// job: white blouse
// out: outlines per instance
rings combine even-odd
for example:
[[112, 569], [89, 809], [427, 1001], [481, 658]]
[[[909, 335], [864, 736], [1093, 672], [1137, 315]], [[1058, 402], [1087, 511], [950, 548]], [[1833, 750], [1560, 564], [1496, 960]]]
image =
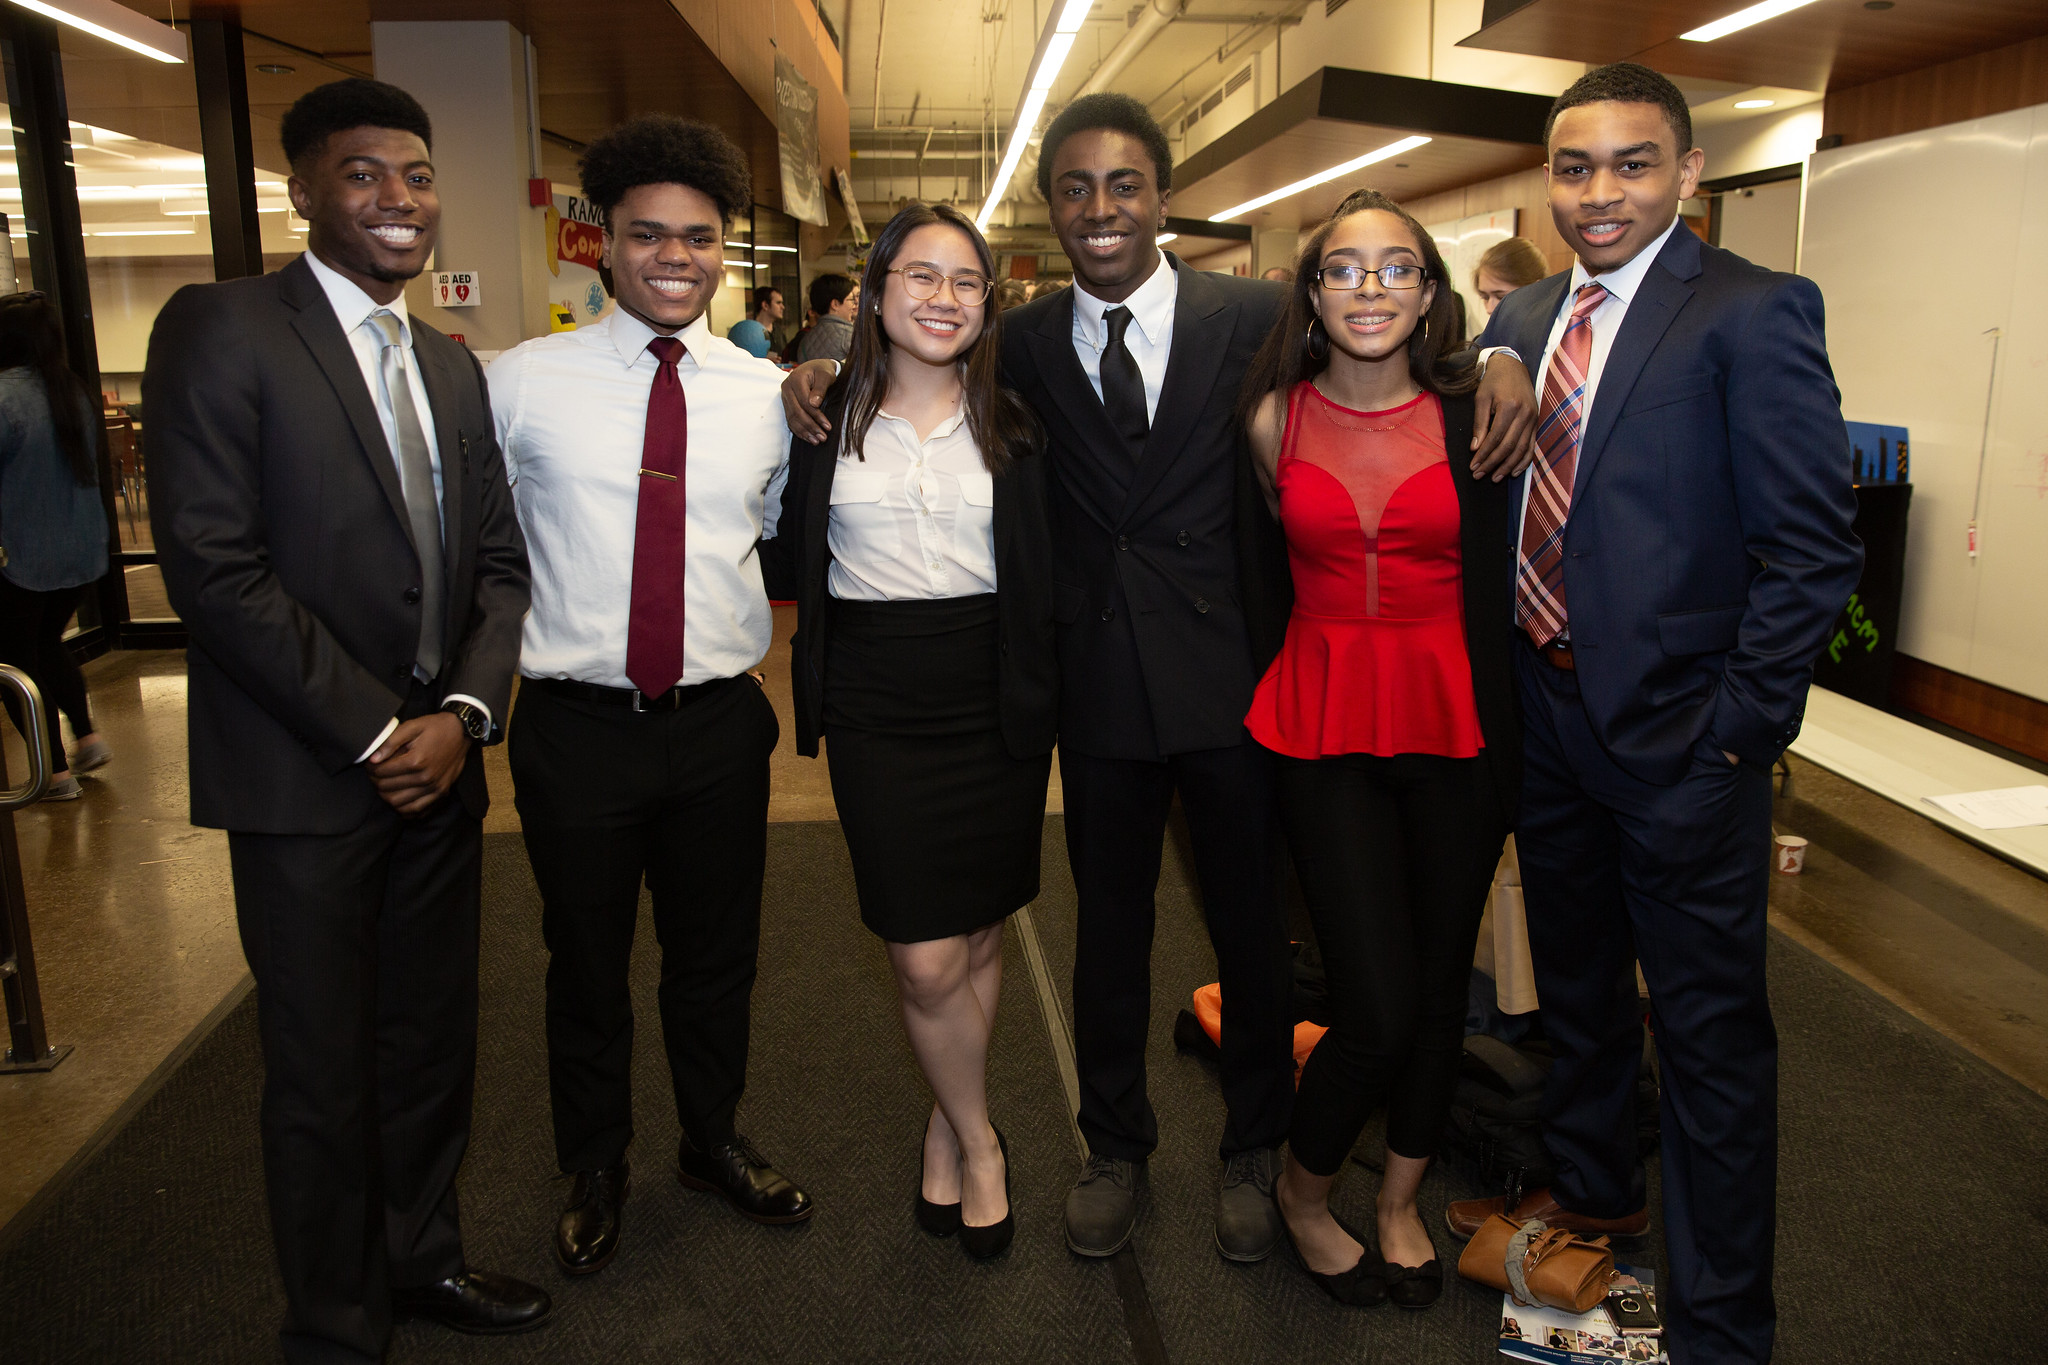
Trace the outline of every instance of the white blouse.
[[828, 519], [828, 591], [837, 599], [867, 601], [908, 600], [973, 596], [997, 591], [993, 535], [994, 484], [966, 420], [964, 405], [920, 442], [910, 421], [879, 411], [865, 435], [865, 460], [842, 454], [834, 471]]

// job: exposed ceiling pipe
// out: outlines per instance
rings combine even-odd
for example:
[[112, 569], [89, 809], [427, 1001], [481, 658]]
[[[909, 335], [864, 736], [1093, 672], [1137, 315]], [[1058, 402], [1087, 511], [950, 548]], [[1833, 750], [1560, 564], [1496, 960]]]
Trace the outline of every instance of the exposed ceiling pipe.
[[1076, 98], [1104, 90], [1152, 40], [1170, 24], [1180, 17], [1186, 6], [1186, 0], [1148, 0], [1139, 16], [1124, 36], [1109, 52], [1075, 93]]

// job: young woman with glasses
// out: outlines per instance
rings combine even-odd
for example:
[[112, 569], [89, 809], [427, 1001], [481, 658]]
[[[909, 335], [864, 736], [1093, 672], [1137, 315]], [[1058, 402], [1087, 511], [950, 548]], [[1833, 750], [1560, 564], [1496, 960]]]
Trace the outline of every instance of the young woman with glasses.
[[993, 257], [973, 222], [949, 206], [909, 205], [878, 233], [862, 281], [848, 360], [826, 399], [834, 438], [820, 446], [794, 442], [779, 534], [763, 552], [793, 575], [799, 610], [792, 660], [799, 751], [816, 757], [821, 733], [865, 924], [886, 942], [911, 1046], [937, 1101], [926, 1124], [916, 1218], [928, 1233], [955, 1234], [975, 1258], [999, 1255], [1013, 1237], [1006, 1146], [988, 1118], [984, 1071], [999, 990], [1003, 921], [1036, 895], [1057, 693], [1041, 434], [1029, 409], [997, 380], [1000, 349]]
[[[1354, 192], [1303, 244], [1287, 308], [1245, 380], [1246, 416], [1258, 473], [1285, 534], [1295, 597], [1284, 645], [1258, 686], [1246, 725], [1277, 756], [1284, 828], [1328, 975], [1333, 1024], [1303, 1068], [1277, 1199], [1299, 1262], [1323, 1288], [1344, 1303], [1427, 1307], [1440, 1293], [1443, 1274], [1415, 1201], [1445, 1123], [1460, 1059], [1466, 991], [1478, 925], [1519, 784], [1519, 736], [1509, 674], [1513, 561], [1509, 528], [1510, 484], [1474, 477], [1464, 469], [1473, 427], [1473, 367], [1463, 354], [1462, 308], [1429, 233], [1381, 193]], [[1387, 1109], [1385, 1172], [1376, 1200], [1376, 1237], [1354, 1229], [1331, 1213], [1331, 1188], [1372, 1112]]]

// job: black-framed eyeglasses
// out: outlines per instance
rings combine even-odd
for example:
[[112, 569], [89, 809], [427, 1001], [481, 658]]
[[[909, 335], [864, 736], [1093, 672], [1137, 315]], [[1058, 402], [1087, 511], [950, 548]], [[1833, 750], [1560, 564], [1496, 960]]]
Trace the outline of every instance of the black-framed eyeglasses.
[[1366, 277], [1376, 275], [1384, 288], [1395, 290], [1415, 289], [1423, 283], [1426, 273], [1424, 267], [1403, 263], [1385, 265], [1375, 270], [1348, 264], [1326, 266], [1316, 272], [1315, 278], [1322, 287], [1342, 291], [1355, 290], [1363, 285]]
[[942, 287], [949, 287], [955, 300], [964, 307], [975, 307], [986, 301], [992, 289], [992, 282], [983, 276], [972, 274], [944, 276], [935, 271], [921, 267], [891, 268], [884, 273], [901, 276], [906, 290], [913, 300], [928, 301], [936, 297]]

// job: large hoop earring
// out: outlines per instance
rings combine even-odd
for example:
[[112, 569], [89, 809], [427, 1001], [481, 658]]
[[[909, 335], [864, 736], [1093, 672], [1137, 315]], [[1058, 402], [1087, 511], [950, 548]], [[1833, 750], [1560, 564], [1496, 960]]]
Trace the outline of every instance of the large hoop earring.
[[1424, 322], [1423, 339], [1425, 346], [1428, 342], [1429, 330], [1429, 319], [1426, 314]]
[[1306, 334], [1306, 349], [1311, 359], [1318, 361], [1325, 359], [1329, 351], [1330, 343], [1327, 333], [1323, 328], [1319, 317], [1313, 317], [1309, 325]]

